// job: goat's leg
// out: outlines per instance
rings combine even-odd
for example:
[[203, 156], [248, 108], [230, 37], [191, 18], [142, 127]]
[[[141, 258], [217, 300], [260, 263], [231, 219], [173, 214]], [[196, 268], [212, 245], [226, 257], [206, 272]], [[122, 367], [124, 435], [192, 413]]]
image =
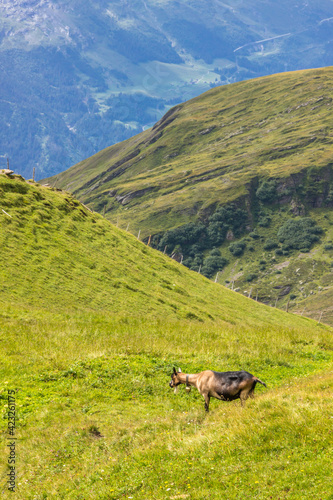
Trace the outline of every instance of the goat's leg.
[[249, 397], [253, 399], [255, 398], [254, 393], [254, 388], [252, 388], [249, 393]]
[[240, 396], [241, 406], [243, 407], [245, 406], [245, 402], [248, 398], [250, 394], [251, 390], [246, 389], [246, 390], [241, 391]]
[[205, 402], [205, 411], [208, 412], [209, 412], [209, 410], [210, 396], [207, 394], [202, 395], [204, 396]]

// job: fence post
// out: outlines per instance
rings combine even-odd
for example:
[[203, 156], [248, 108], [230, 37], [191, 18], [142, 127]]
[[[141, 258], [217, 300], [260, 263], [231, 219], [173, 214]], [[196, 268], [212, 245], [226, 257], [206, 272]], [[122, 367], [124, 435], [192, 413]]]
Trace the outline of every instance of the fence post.
[[147, 246], [149, 246], [151, 241], [151, 234], [149, 237]]
[[129, 227], [130, 224], [128, 222], [127, 226], [126, 231], [128, 231]]
[[319, 325], [320, 323], [322, 318], [323, 312], [321, 312], [320, 317], [318, 323]]
[[35, 167], [33, 167], [33, 183], [35, 180]]
[[215, 279], [215, 283], [217, 283], [219, 273], [218, 271]]
[[248, 297], [249, 298], [251, 298], [252, 291], [252, 287], [251, 287]]
[[137, 239], [139, 240], [141, 231], [140, 229], [138, 235]]
[[2, 211], [3, 212], [9, 217], [12, 218], [12, 216], [7, 213], [3, 208]]
[[286, 308], [286, 312], [288, 312], [289, 308], [289, 303], [290, 299], [289, 298], [287, 304]]

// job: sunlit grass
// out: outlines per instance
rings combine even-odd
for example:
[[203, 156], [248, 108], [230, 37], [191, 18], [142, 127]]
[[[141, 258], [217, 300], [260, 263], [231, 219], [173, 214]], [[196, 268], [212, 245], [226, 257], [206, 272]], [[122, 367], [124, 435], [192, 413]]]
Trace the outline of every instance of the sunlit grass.
[[[330, 468], [332, 462], [331, 433], [333, 337], [331, 329], [325, 325], [262, 305], [214, 283], [174, 262], [111, 225], [100, 216], [89, 212], [68, 195], [0, 177], [1, 205], [13, 218], [1, 218], [0, 249], [0, 379], [2, 462], [0, 490], [3, 498], [12, 498], [13, 494], [7, 490], [7, 391], [16, 389], [17, 429], [17, 472], [15, 497], [23, 500], [68, 499], [163, 499], [186, 498], [193, 499], [296, 498], [331, 498]], [[256, 387], [256, 400], [250, 400], [243, 410], [237, 402], [228, 404], [213, 399], [210, 413], [205, 415], [203, 399], [197, 391], [173, 393], [168, 384], [173, 366], [192, 373], [211, 368], [220, 371], [245, 369], [266, 382], [268, 388]]]
[[[228, 498], [268, 498], [283, 494], [287, 498], [304, 498], [304, 494], [315, 497], [329, 491], [327, 476], [332, 457], [330, 434], [333, 409], [331, 401], [333, 377], [322, 373], [331, 369], [333, 340], [331, 330], [310, 323], [310, 328], [291, 329], [279, 325], [257, 329], [209, 323], [132, 320], [106, 315], [57, 315], [27, 308], [23, 314], [11, 307], [12, 314], [3, 314], [1, 318], [1, 397], [5, 403], [7, 387], [17, 388], [19, 486], [20, 498], [116, 499], [124, 497], [157, 499], [189, 494], [189, 498], [220, 498], [221, 492]], [[173, 366], [180, 366], [185, 372], [197, 372], [207, 368], [219, 370], [246, 369], [267, 382], [268, 389], [257, 387], [255, 400], [250, 400], [243, 410], [237, 402], [228, 404], [212, 400], [210, 413], [205, 415], [202, 397], [194, 390], [188, 395], [181, 389], [176, 397], [168, 385]], [[2, 419], [2, 436], [6, 437], [6, 419]], [[4, 474], [2, 484], [3, 496], [7, 496]], [[310, 473], [317, 481], [305, 481]], [[1, 456], [6, 462], [6, 449]], [[320, 466], [315, 458], [319, 454]]]

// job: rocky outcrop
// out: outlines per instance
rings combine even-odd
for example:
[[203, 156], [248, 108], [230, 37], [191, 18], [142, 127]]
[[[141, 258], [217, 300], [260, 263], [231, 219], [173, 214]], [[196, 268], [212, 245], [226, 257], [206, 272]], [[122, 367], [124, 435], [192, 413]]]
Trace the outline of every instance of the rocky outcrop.
[[135, 198], [141, 197], [145, 195], [147, 193], [155, 189], [156, 188], [150, 187], [141, 190], [135, 191], [120, 195], [116, 195], [116, 191], [114, 190], [109, 192], [109, 196], [114, 196], [117, 201], [123, 205], [127, 204]]
[[305, 209], [304, 205], [296, 200], [292, 199], [290, 203], [290, 209], [293, 214], [297, 216], [304, 216], [305, 214]]

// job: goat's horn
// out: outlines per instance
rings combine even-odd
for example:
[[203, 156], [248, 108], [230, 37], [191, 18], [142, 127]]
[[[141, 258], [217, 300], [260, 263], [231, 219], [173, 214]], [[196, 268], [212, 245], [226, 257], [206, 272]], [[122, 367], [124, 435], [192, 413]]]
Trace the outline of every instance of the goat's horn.
[[182, 369], [178, 368], [178, 372], [181, 372], [181, 370]]

